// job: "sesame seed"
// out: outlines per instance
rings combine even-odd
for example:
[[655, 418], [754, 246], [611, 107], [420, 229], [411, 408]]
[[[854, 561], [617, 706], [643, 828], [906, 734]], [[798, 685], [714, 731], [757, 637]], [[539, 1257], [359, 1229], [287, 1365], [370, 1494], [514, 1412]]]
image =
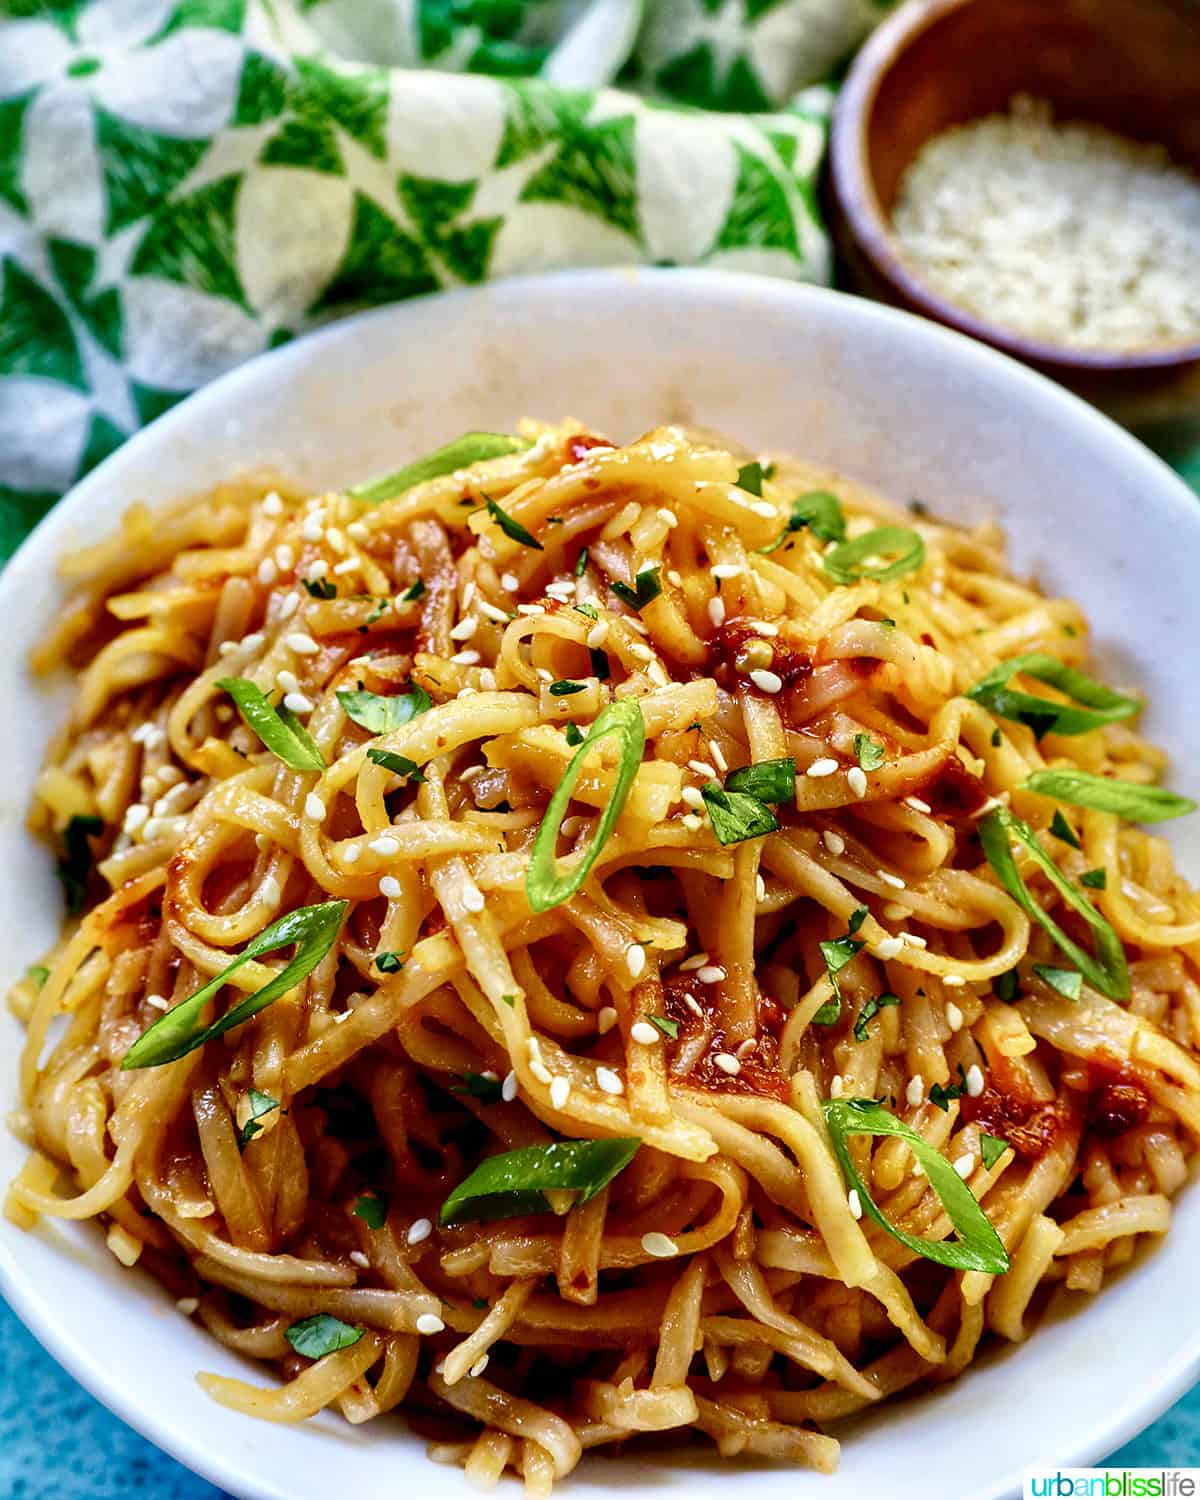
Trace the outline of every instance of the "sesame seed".
[[416, 1331], [421, 1334], [428, 1335], [440, 1333], [445, 1327], [443, 1320], [435, 1314], [425, 1313], [419, 1316], [416, 1321]]
[[501, 585], [507, 592], [517, 592], [520, 588], [520, 581], [516, 576], [510, 572], [506, 572], [501, 575], [500, 580]]
[[705, 965], [695, 972], [699, 982], [706, 984], [720, 983], [728, 976], [725, 968], [719, 965]]
[[362, 1268], [369, 1268], [370, 1262], [365, 1253], [359, 1250], [350, 1251], [349, 1258], [352, 1263]]
[[539, 604], [517, 604], [517, 614], [530, 617], [537, 617], [545, 614], [545, 607]]
[[468, 911], [476, 914], [481, 913], [485, 908], [485, 899], [483, 894], [475, 884], [469, 882], [464, 888], [462, 894], [463, 905]]
[[844, 1086], [844, 1079], [840, 1073], [834, 1075], [830, 1083], [830, 1095], [833, 1099], [842, 1097]]
[[709, 954], [705, 952], [700, 952], [682, 961], [679, 965], [680, 972], [693, 972], [706, 966], [709, 961]]
[[928, 945], [927, 941], [924, 937], [905, 931], [900, 934], [902, 941], [908, 946], [920, 949], [926, 949]]
[[620, 1096], [624, 1091], [624, 1086], [621, 1078], [614, 1070], [601, 1066], [596, 1069], [596, 1082], [599, 1089], [606, 1094], [613, 1096]]
[[897, 936], [888, 936], [878, 942], [873, 950], [876, 956], [885, 961], [890, 960], [898, 956], [904, 946], [901, 938]]
[[630, 1035], [633, 1040], [643, 1045], [649, 1046], [656, 1045], [660, 1041], [661, 1035], [657, 1028], [647, 1021], [638, 1021], [631, 1028]]
[[952, 987], [963, 987], [967, 982], [963, 976], [953, 973], [948, 973], [943, 976], [942, 981], [944, 985]]
[[518, 1090], [518, 1080], [515, 1070], [511, 1070], [506, 1074], [501, 1087], [501, 1096], [503, 1101], [511, 1103], [516, 1099]]
[[175, 1305], [178, 1311], [185, 1316], [191, 1317], [198, 1309], [199, 1305], [199, 1299], [195, 1297], [185, 1297], [177, 1299]]
[[289, 571], [294, 565], [295, 558], [293, 549], [288, 544], [280, 544], [275, 550], [274, 557], [277, 567], [281, 573]]
[[737, 1076], [741, 1070], [741, 1064], [737, 1058], [729, 1053], [722, 1052], [714, 1055], [713, 1062], [723, 1072], [730, 1076]]
[[569, 602], [574, 598], [575, 590], [574, 584], [569, 580], [555, 580], [546, 585], [545, 591], [548, 596], [560, 602]]
[[757, 500], [748, 507], [752, 513], [759, 517], [766, 519], [777, 519], [779, 513], [777, 507], [765, 500]]
[[548, 1087], [553, 1082], [553, 1076], [540, 1058], [535, 1057], [530, 1060], [530, 1071], [535, 1080]]
[[489, 1360], [489, 1355], [486, 1351], [470, 1368], [469, 1375], [474, 1378], [479, 1377], [486, 1370]]
[[298, 714], [307, 714], [312, 712], [314, 707], [313, 701], [301, 692], [290, 692], [285, 695], [284, 706], [292, 712]]
[[346, 526], [346, 532], [347, 536], [356, 541], [363, 541], [368, 539], [369, 535], [369, 530], [363, 521], [354, 521]]
[[919, 797], [913, 796], [908, 796], [903, 799], [904, 805], [919, 813], [928, 815], [932, 813], [932, 806]]
[[750, 1038], [740, 1043], [735, 1050], [735, 1054], [740, 1060], [744, 1060], [748, 1056], [757, 1048], [758, 1044], [757, 1038]]
[[389, 875], [381, 878], [378, 883], [378, 888], [381, 895], [392, 899], [397, 898], [401, 895], [402, 889], [398, 880], [394, 877]]
[[617, 1022], [618, 1014], [614, 1006], [604, 1006], [597, 1013], [597, 1033], [602, 1036], [607, 1034]]
[[275, 583], [277, 576], [277, 570], [275, 562], [270, 558], [265, 558], [259, 563], [256, 576], [259, 582], [265, 586], [269, 586]]
[[331, 525], [325, 532], [325, 541], [333, 550], [340, 554], [344, 554], [348, 548], [345, 537], [341, 530]]
[[586, 638], [586, 643], [589, 648], [594, 650], [600, 648], [604, 643], [608, 635], [609, 627], [607, 621], [602, 620], [596, 622], [589, 631]]
[[906, 889], [906, 883], [902, 878], [882, 869], [877, 870], [878, 878], [888, 885], [896, 889]]
[[961, 1156], [953, 1163], [955, 1172], [964, 1180], [969, 1178], [974, 1168], [975, 1159], [973, 1153], [968, 1152]]
[[689, 832], [698, 832], [703, 826], [703, 820], [699, 814], [694, 812], [684, 815], [681, 819], [682, 824]]
[[667, 507], [659, 507], [656, 512], [658, 519], [664, 523], [667, 527], [672, 527], [678, 524], [678, 518], [674, 511]]
[[728, 580], [743, 575], [744, 569], [742, 564], [735, 563], [731, 564], [719, 564], [714, 566], [711, 571], [713, 577], [722, 580]]
[[971, 1065], [966, 1074], [965, 1088], [968, 1096], [973, 1097], [978, 1097], [983, 1093], [985, 1085], [984, 1075], [978, 1063]]
[[283, 502], [281, 498], [276, 492], [272, 491], [263, 500], [261, 508], [264, 514], [271, 517], [278, 517], [283, 511]]
[[381, 835], [369, 841], [368, 848], [373, 852], [382, 856], [391, 856], [400, 852], [400, 844], [396, 839], [388, 835]]
[[844, 853], [846, 845], [841, 835], [831, 830], [825, 830], [822, 834], [822, 840], [827, 851], [836, 857]]
[[835, 758], [823, 757], [813, 762], [805, 771], [805, 775], [811, 778], [819, 779], [834, 775], [839, 769], [839, 763]]
[[499, 623], [507, 623], [509, 619], [509, 613], [487, 601], [481, 599], [478, 604], [480, 612], [492, 621]]
[[757, 634], [763, 637], [773, 638], [779, 636], [779, 626], [760, 620], [751, 620], [749, 623], [751, 629]]
[[349, 844], [341, 851], [343, 863], [348, 864], [356, 863], [359, 859], [361, 854], [361, 849], [359, 845], [355, 844]]
[[674, 569], [669, 569], [666, 574], [669, 583], [678, 588], [682, 586], [682, 577], [678, 571]]
[[226, 658], [237, 653], [240, 649], [240, 642], [227, 640], [220, 643], [217, 648], [217, 653], [219, 657]]
[[783, 686], [783, 679], [776, 673], [766, 669], [754, 669], [748, 674], [751, 681], [756, 688], [765, 693], [773, 695], [779, 693]]
[[704, 805], [703, 796], [699, 789], [691, 786], [685, 786], [680, 793], [682, 801], [688, 806], [697, 811], [703, 809]]
[[562, 1076], [554, 1076], [550, 1085], [550, 1100], [552, 1107], [559, 1110], [564, 1109], [569, 1099], [571, 1088], [570, 1081]]
[[301, 534], [306, 541], [317, 542], [321, 540], [323, 535], [324, 519], [322, 512], [318, 510], [306, 517], [301, 527]]
[[697, 774], [708, 779], [715, 779], [717, 774], [715, 768], [706, 762], [696, 759], [687, 761], [687, 766]]
[[161, 995], [152, 993], [145, 996], [145, 1004], [154, 1009], [162, 1011], [169, 1009], [169, 1003], [167, 999]]
[[310, 581], [322, 578], [328, 574], [329, 566], [326, 560], [322, 559], [316, 559], [309, 564], [308, 580]]
[[353, 558], [348, 558], [336, 564], [333, 569], [334, 575], [341, 577], [356, 573], [359, 569], [359, 563], [357, 559]]
[[704, 1011], [696, 998], [690, 993], [685, 991], [683, 997], [686, 1004], [691, 1011], [698, 1017], [703, 1019], [704, 1015]]
[[294, 654], [305, 656], [311, 656], [317, 654], [320, 648], [310, 635], [304, 632], [293, 632], [284, 637], [284, 643]]
[[275, 682], [278, 688], [286, 693], [293, 693], [301, 691], [299, 681], [295, 673], [287, 669], [282, 669], [275, 674]]
[[924, 1081], [922, 1075], [918, 1073], [911, 1078], [906, 1088], [906, 1097], [908, 1104], [914, 1108], [920, 1106], [924, 1098]]
[[719, 628], [725, 621], [725, 606], [723, 601], [718, 595], [708, 601], [707, 611], [711, 622], [714, 627]]
[[[248, 652], [258, 651], [264, 645], [265, 637], [262, 632], [254, 632], [242, 638], [241, 647]], [[290, 594], [285, 597], [285, 604], [287, 599], [295, 597]]]
[[964, 1023], [963, 1013], [958, 1005], [951, 1001], [946, 1003], [945, 1012], [946, 1021], [953, 1033], [960, 1030]]
[[767, 893], [765, 881], [761, 873], [756, 873], [756, 900], [760, 903], [765, 901]]
[[847, 1198], [848, 1206], [852, 1217], [856, 1220], [862, 1219], [863, 1209], [857, 1189], [851, 1188], [848, 1193]]
[[641, 1243], [643, 1250], [649, 1255], [656, 1258], [668, 1258], [678, 1254], [678, 1247], [676, 1243], [661, 1231], [650, 1231], [642, 1235]]
[[314, 821], [320, 821], [326, 816], [326, 807], [323, 801], [317, 794], [310, 792], [306, 797], [304, 805], [304, 812], [307, 819]]
[[625, 951], [625, 962], [629, 973], [635, 980], [642, 974], [646, 966], [646, 955], [644, 947], [640, 944], [634, 943], [628, 946]]
[[451, 663], [467, 666], [477, 665], [481, 659], [480, 653], [475, 650], [463, 650], [450, 657]]
[[847, 781], [850, 788], [856, 797], [861, 798], [865, 796], [867, 789], [867, 777], [861, 767], [856, 766], [851, 768], [847, 774]]
[[478, 618], [472, 615], [461, 619], [450, 631], [451, 639], [457, 641], [465, 641], [474, 636], [478, 627]]
[[634, 659], [644, 663], [654, 661], [655, 655], [653, 649], [641, 642], [633, 642], [628, 648], [629, 653]]
[[150, 809], [143, 803], [133, 803], [127, 808], [122, 825], [123, 831], [128, 834], [133, 834], [146, 822], [150, 815]]

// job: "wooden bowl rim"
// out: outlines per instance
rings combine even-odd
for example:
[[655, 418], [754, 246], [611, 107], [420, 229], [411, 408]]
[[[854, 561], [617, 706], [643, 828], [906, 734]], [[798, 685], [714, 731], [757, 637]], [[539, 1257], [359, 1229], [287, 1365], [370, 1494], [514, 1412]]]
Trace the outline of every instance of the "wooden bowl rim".
[[1127, 351], [1079, 349], [1029, 337], [975, 315], [942, 297], [929, 283], [911, 271], [898, 247], [898, 240], [882, 211], [867, 161], [866, 126], [883, 81], [905, 50], [933, 25], [976, 0], [907, 0], [873, 32], [857, 55], [836, 100], [830, 139], [830, 180], [837, 205], [857, 245], [881, 277], [910, 304], [928, 316], [1029, 362], [1077, 373], [1175, 369], [1200, 360], [1200, 338], [1166, 348]]

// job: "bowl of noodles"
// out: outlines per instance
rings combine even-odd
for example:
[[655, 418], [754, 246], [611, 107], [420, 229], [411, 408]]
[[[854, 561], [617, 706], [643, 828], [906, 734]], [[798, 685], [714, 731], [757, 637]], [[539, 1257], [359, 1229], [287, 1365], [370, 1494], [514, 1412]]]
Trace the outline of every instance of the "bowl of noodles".
[[115, 1411], [214, 1483], [253, 1500], [381, 1493], [403, 1472], [431, 1497], [522, 1481], [528, 1493], [716, 1493], [732, 1477], [762, 1494], [1002, 1497], [1028, 1468], [1092, 1462], [1151, 1420], [1195, 1376], [1200, 1344], [1190, 1266], [1200, 1207], [1188, 1180], [1200, 1123], [1200, 927], [1196, 694], [1185, 656], [1200, 627], [1190, 563], [1200, 551], [1196, 501], [1165, 468], [1100, 416], [1001, 356], [903, 314], [822, 292], [724, 274], [591, 272], [505, 283], [363, 315], [232, 372], [127, 444], [49, 515], [0, 579], [10, 641], [3, 658], [5, 1049], [3, 1292], [53, 1354]]

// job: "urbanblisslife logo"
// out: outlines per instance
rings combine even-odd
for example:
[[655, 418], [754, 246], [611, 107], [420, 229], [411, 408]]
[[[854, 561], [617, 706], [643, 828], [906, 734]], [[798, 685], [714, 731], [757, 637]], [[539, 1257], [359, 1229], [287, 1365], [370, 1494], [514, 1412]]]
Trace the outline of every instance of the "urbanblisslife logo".
[[1200, 1497], [1200, 1469], [1164, 1468], [1079, 1468], [1029, 1471], [1025, 1476], [1023, 1500], [1172, 1500], [1176, 1497]]

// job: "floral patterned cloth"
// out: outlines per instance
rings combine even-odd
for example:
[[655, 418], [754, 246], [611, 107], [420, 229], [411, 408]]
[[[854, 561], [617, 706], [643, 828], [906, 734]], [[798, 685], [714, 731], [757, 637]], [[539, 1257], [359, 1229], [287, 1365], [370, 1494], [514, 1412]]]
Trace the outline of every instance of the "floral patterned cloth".
[[54, 498], [139, 427], [207, 380], [319, 323], [356, 309], [511, 273], [596, 264], [698, 264], [827, 281], [831, 256], [813, 189], [825, 141], [829, 90], [812, 86], [861, 36], [880, 12], [873, 0], [292, 0], [0, 0], [0, 557], [7, 554]]

